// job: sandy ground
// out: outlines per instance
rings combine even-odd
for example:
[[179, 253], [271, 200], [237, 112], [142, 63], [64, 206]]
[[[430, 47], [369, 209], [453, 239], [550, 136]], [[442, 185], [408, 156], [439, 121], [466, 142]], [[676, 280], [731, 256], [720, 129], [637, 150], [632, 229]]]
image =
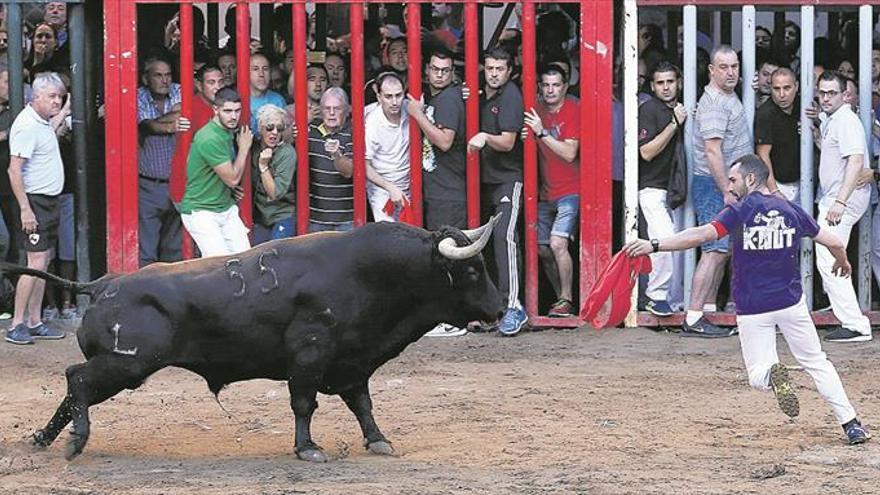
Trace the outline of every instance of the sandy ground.
[[[710, 342], [642, 329], [601, 331], [581, 329], [525, 333], [509, 340], [482, 333], [447, 339], [423, 339], [379, 370], [371, 382], [377, 420], [397, 451], [395, 457], [378, 457], [365, 453], [356, 421], [338, 397], [321, 397], [312, 433], [333, 460], [319, 466], [297, 460], [292, 453], [293, 423], [285, 383], [258, 380], [234, 384], [219, 395], [229, 415], [225, 414], [199, 377], [179, 369], [163, 369], [137, 391], [127, 391], [92, 409], [92, 437], [83, 455], [68, 464], [62, 457], [66, 431], [50, 449], [34, 450], [25, 439], [48, 420], [64, 393], [63, 369], [81, 358], [74, 338], [23, 347], [0, 343], [0, 494], [245, 494], [317, 493], [322, 494], [531, 494], [582, 493], [598, 494], [651, 493], [857, 494], [880, 493], [880, 440], [851, 448], [804, 371], [793, 372], [801, 399], [801, 418], [791, 423], [776, 407], [772, 396], [749, 389], [736, 338]], [[826, 345], [867, 425], [880, 429], [877, 343]], [[794, 364], [786, 349], [780, 353], [784, 362]]]

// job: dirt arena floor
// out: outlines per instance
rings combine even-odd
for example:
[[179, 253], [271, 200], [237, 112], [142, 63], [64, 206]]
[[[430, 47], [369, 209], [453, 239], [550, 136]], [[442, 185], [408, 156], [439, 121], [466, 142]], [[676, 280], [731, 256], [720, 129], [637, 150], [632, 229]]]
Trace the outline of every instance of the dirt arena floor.
[[[68, 464], [62, 456], [67, 433], [45, 451], [31, 449], [26, 438], [47, 421], [64, 394], [63, 369], [81, 358], [74, 338], [23, 347], [0, 343], [0, 493], [19, 494], [517, 494], [743, 494], [880, 494], [880, 440], [851, 448], [804, 371], [793, 372], [801, 399], [802, 417], [792, 423], [777, 409], [772, 396], [749, 389], [736, 340], [706, 341], [642, 329], [599, 331], [582, 329], [530, 332], [508, 340], [484, 333], [445, 339], [423, 339], [377, 372], [371, 383], [377, 420], [396, 450], [396, 457], [377, 457], [365, 453], [355, 419], [337, 397], [321, 397], [312, 433], [333, 460], [318, 466], [297, 460], [293, 454], [293, 420], [283, 382], [256, 381], [234, 384], [220, 394], [227, 416], [198, 377], [179, 369], [162, 370], [137, 391], [127, 391], [92, 409], [92, 437], [83, 455]], [[878, 343], [826, 345], [867, 425], [880, 431], [880, 392]], [[794, 364], [787, 350], [780, 353], [784, 362]]]

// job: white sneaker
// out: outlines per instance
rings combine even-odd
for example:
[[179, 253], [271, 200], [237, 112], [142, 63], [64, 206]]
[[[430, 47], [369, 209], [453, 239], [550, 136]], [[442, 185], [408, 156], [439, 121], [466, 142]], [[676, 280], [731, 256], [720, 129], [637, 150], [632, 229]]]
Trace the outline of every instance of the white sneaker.
[[0, 320], [6, 320], [11, 319], [13, 315], [7, 312], [0, 312]]
[[424, 335], [431, 337], [455, 337], [464, 335], [468, 333], [467, 329], [455, 327], [449, 324], [445, 323], [440, 323], [433, 329]]

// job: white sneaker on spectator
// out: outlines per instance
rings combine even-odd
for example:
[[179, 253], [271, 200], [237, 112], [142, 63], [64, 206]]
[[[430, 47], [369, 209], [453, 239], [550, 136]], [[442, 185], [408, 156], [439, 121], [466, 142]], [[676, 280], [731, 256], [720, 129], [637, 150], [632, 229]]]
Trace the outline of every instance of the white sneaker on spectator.
[[455, 337], [464, 335], [468, 332], [467, 329], [455, 327], [450, 324], [446, 323], [440, 323], [433, 329], [424, 335], [431, 337]]
[[7, 320], [12, 318], [12, 314], [11, 314], [7, 312], [0, 312], [0, 320]]

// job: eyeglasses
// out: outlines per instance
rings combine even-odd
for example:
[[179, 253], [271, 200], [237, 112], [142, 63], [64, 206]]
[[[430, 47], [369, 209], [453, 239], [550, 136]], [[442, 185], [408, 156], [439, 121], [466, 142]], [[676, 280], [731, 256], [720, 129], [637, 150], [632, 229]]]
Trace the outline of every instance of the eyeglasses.
[[271, 123], [273, 124], [266, 124], [265, 128], [267, 132], [273, 132], [277, 130], [278, 132], [282, 132], [286, 129], [286, 125], [284, 124], [277, 124]]
[[428, 67], [432, 73], [435, 73], [441, 75], [446, 75], [452, 72], [452, 68], [450, 67], [439, 68], [432, 65]]
[[840, 94], [840, 92], [835, 90], [827, 91], [820, 90], [816, 92], [820, 98], [833, 98]]

